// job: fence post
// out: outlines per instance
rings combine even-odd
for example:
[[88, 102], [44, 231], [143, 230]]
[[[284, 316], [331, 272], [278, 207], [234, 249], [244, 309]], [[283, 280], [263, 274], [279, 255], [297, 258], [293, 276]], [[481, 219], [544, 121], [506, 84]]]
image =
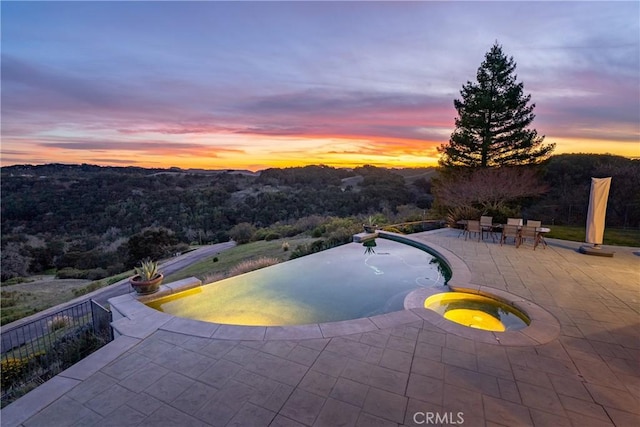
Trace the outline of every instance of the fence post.
[[90, 299], [91, 307], [92, 321], [94, 333], [98, 334], [102, 334], [106, 332], [112, 341], [113, 338], [113, 333], [110, 324], [112, 319], [110, 311], [94, 300]]

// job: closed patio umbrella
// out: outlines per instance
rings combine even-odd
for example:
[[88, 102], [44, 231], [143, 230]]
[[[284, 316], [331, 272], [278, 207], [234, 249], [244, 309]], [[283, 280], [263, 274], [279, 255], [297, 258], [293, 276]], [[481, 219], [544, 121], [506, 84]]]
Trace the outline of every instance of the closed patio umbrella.
[[605, 221], [607, 202], [611, 181], [611, 177], [605, 178], [591, 178], [591, 188], [589, 204], [586, 223], [586, 243], [590, 243], [594, 246], [581, 246], [580, 252], [592, 255], [609, 256], [613, 256], [612, 252], [602, 250], [600, 246], [603, 242], [603, 237], [605, 225]]

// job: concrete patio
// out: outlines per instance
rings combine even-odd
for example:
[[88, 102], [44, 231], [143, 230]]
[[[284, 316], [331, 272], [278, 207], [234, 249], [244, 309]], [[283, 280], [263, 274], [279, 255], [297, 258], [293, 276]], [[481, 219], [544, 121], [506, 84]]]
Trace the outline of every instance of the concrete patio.
[[471, 272], [470, 284], [509, 292], [541, 306], [555, 317], [561, 328], [550, 341], [495, 344], [473, 338], [474, 334], [457, 334], [422, 315], [420, 310], [405, 310], [371, 321], [364, 319], [344, 323], [331, 329], [319, 329], [319, 335], [309, 339], [308, 330], [301, 329], [301, 338], [270, 335], [233, 336], [228, 329], [209, 326], [190, 327], [176, 318], [147, 333], [124, 335], [1, 411], [1, 426], [360, 426], [436, 425], [505, 426], [640, 426], [640, 248], [616, 248], [613, 259], [578, 254], [578, 243], [548, 239], [548, 248], [507, 245], [486, 241], [464, 240], [456, 230], [444, 229], [411, 236], [449, 250], [462, 259]]

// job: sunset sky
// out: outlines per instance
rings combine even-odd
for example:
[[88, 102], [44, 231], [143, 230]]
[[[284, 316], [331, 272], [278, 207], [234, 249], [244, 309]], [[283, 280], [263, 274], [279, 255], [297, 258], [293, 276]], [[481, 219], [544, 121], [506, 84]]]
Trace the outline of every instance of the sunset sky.
[[453, 103], [464, 83], [475, 80], [478, 67], [495, 40], [517, 64], [516, 74], [536, 106], [533, 128], [557, 145], [555, 153], [588, 152], [640, 157], [640, 2], [401, 2], [84, 2], [1, 2], [1, 109], [1, 164], [84, 163], [121, 166], [256, 169], [313, 164], [348, 166], [367, 164], [396, 167], [436, 165], [438, 145], [448, 142], [456, 115]]

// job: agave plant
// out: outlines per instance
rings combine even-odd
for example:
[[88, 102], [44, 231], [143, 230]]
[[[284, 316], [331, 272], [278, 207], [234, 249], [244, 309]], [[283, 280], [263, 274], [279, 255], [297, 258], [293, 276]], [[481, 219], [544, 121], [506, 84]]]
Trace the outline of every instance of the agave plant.
[[149, 281], [157, 277], [160, 273], [158, 270], [158, 263], [149, 259], [141, 260], [140, 267], [135, 267], [135, 273], [139, 276], [142, 281]]

